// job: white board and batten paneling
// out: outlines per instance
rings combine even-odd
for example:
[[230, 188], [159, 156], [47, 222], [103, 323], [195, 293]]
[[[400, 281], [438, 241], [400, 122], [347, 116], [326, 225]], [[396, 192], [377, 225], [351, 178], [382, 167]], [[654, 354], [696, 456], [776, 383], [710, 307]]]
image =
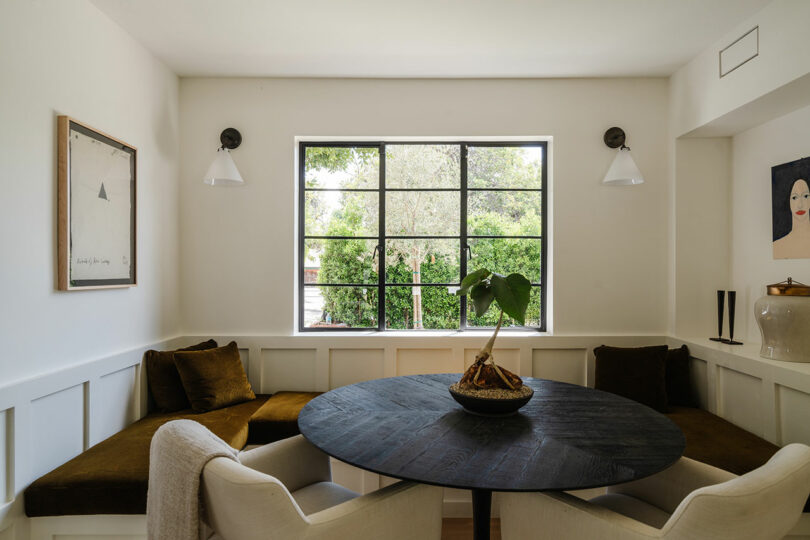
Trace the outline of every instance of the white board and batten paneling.
[[87, 444], [87, 432], [84, 428], [85, 424], [85, 383], [43, 396], [32, 401], [29, 415], [31, 441], [29, 470], [31, 479], [41, 476], [82, 452]]
[[9, 441], [9, 410], [0, 411], [0, 506], [11, 501], [13, 491], [10, 485], [11, 479], [9, 473], [10, 454], [8, 445]]
[[356, 350], [348, 349], [329, 349], [329, 388], [332, 389], [369, 380], [385, 377], [385, 354], [384, 349], [378, 348]]
[[[414, 374], [461, 372], [473, 362], [476, 353], [489, 337], [487, 332], [406, 334], [401, 331], [387, 335], [324, 333], [287, 336], [213, 336], [220, 343], [237, 340], [251, 382], [259, 392], [272, 393], [281, 390], [324, 391], [348, 384], [378, 378]], [[534, 332], [501, 332], [493, 354], [501, 365], [523, 376], [535, 376], [579, 384], [590, 384], [593, 379], [593, 348], [603, 344], [626, 346], [661, 344], [666, 338], [659, 336], [551, 336]], [[190, 341], [208, 339], [207, 335], [186, 338]]]
[[810, 445], [810, 432], [807, 413], [810, 409], [810, 363], [785, 362], [761, 358], [759, 354], [759, 344], [746, 344], [740, 347], [714, 343], [708, 340], [684, 340], [670, 337], [669, 342], [672, 346], [686, 344], [690, 350], [692, 379], [701, 407], [722, 417], [739, 426], [780, 446], [793, 442], [799, 442]]
[[[40, 538], [52, 538], [46, 525], [55, 520], [45, 520], [42, 527], [28, 527], [31, 521], [24, 517], [22, 492], [32, 481], [72, 458], [89, 447], [119, 431], [143, 415], [146, 410], [144, 375], [141, 365], [144, 351], [150, 348], [169, 349], [189, 344], [185, 338], [178, 337], [77, 365], [52, 373], [0, 386], [0, 540], [33, 540], [39, 532], [45, 535]], [[70, 521], [70, 525], [57, 527], [59, 534], [66, 538], [83, 538], [90, 532], [104, 536], [103, 529], [74, 520], [61, 519], [62, 523]], [[121, 522], [110, 525], [109, 531], [123, 531]]]

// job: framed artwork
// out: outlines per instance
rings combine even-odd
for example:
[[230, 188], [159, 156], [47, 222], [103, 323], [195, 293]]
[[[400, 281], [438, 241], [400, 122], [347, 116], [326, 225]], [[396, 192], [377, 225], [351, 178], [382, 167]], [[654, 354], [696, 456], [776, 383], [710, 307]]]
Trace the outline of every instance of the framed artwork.
[[58, 289], [65, 291], [104, 288], [136, 286], [136, 210], [137, 154], [136, 148], [66, 116], [58, 116]]
[[810, 158], [805, 158], [772, 167], [772, 212], [773, 234], [773, 259], [797, 259], [810, 258]]

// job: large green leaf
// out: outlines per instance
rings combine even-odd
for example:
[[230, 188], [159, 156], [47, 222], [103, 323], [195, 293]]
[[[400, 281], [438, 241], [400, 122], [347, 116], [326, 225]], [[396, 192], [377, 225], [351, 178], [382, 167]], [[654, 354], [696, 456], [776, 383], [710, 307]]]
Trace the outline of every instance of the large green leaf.
[[506, 277], [498, 274], [492, 274], [490, 280], [495, 299], [502, 310], [520, 324], [524, 326], [526, 311], [529, 303], [531, 288], [530, 282], [522, 275], [517, 273], [513, 273]]
[[468, 274], [463, 279], [460, 288], [455, 294], [459, 296], [468, 294], [471, 288], [478, 284], [489, 276], [490, 274], [489, 270], [484, 269], [480, 269]]
[[492, 287], [490, 285], [483, 283], [479, 283], [472, 288], [469, 295], [472, 302], [475, 313], [479, 317], [485, 314], [495, 297]]

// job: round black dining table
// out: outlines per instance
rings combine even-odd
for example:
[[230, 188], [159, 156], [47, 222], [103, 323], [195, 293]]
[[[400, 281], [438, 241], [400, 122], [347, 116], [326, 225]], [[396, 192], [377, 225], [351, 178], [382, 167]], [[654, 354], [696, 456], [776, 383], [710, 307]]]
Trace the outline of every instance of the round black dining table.
[[643, 478], [665, 469], [681, 456], [686, 442], [682, 433], [668, 418], [650, 408], [614, 394], [562, 382], [525, 377], [523, 382], [534, 389], [534, 397], [516, 414], [503, 417], [485, 417], [468, 412], [452, 399], [447, 387], [460, 379], [461, 373], [405, 376], [372, 380], [337, 388], [310, 401], [301, 412], [297, 424], [306, 439], [329, 455], [350, 465], [394, 478], [472, 491], [474, 540], [488, 540], [492, 491], [529, 491], [572, 490], [605, 486]]

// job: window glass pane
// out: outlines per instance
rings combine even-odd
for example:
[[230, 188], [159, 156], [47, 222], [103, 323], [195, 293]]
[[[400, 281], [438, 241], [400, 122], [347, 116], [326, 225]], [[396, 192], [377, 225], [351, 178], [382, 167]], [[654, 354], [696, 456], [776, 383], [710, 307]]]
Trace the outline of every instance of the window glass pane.
[[542, 232], [541, 207], [541, 201], [542, 193], [534, 191], [468, 191], [468, 234], [472, 235], [521, 236], [540, 236]]
[[419, 235], [442, 236], [459, 235], [460, 229], [460, 192], [437, 192], [416, 191], [412, 192], [386, 192], [386, 234], [392, 236], [408, 236]]
[[[500, 311], [496, 303], [493, 303], [483, 317], [479, 317], [474, 315], [471, 304], [468, 300], [467, 323], [469, 327], [496, 327]], [[529, 304], [526, 314], [526, 322], [525, 326], [540, 326], [541, 292], [541, 288], [534, 286], [531, 291]], [[502, 328], [505, 328], [518, 326], [512, 318], [505, 315]]]
[[319, 240], [307, 239], [305, 243], [305, 258], [304, 283], [351, 283], [376, 284], [378, 280], [375, 252], [376, 240]]
[[376, 286], [362, 287], [328, 286], [304, 286], [304, 326], [308, 328], [377, 328], [377, 318], [378, 292]]
[[406, 144], [388, 144], [386, 148], [386, 188], [460, 188], [460, 145], [428, 145]]
[[468, 239], [472, 254], [472, 258], [468, 263], [468, 273], [483, 267], [495, 273], [506, 275], [513, 273], [521, 273], [533, 283], [539, 283], [541, 272], [541, 240], [537, 239]]
[[448, 287], [440, 286], [391, 286], [386, 288], [385, 302], [386, 306], [386, 328], [391, 329], [458, 329], [460, 324], [460, 315], [459, 311], [460, 301], [459, 297], [448, 291]]
[[379, 148], [323, 147], [305, 147], [305, 188], [353, 189], [379, 188]]
[[401, 239], [397, 240], [388, 240], [386, 244], [386, 283], [459, 283], [459, 241], [446, 239], [420, 239], [416, 240]]
[[306, 191], [305, 196], [305, 232], [307, 236], [378, 236], [378, 218], [379, 192], [336, 192]]
[[468, 146], [468, 188], [523, 188], [540, 189], [542, 185], [542, 166], [543, 154], [542, 147], [524, 147], [502, 146], [491, 147], [479, 146]]

